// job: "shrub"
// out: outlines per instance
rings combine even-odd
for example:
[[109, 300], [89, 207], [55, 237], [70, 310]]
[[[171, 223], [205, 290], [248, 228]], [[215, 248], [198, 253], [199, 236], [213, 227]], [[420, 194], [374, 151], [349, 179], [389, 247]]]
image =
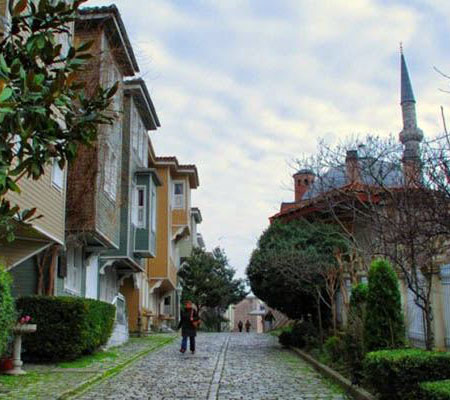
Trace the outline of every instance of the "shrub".
[[450, 400], [450, 380], [442, 380], [444, 381], [430, 382], [426, 382], [419, 384], [421, 396], [421, 399], [426, 400]]
[[74, 359], [83, 354], [89, 354], [106, 343], [111, 334], [115, 317], [115, 307], [110, 304], [96, 300], [72, 297], [59, 297], [34, 296], [21, 298], [17, 302], [17, 309], [23, 314], [29, 314], [32, 318], [32, 322], [37, 324], [37, 332], [33, 334], [24, 336], [25, 358], [47, 361], [68, 360]]
[[288, 330], [285, 330], [281, 332], [281, 333], [278, 337], [279, 343], [284, 347], [290, 347], [292, 344], [292, 331]]
[[297, 322], [292, 326], [282, 332], [279, 336], [279, 343], [286, 347], [291, 346], [299, 348], [303, 348], [308, 347], [308, 348], [315, 347], [318, 343], [318, 332], [316, 328], [312, 322], [306, 321]]
[[368, 291], [368, 285], [361, 283], [352, 288], [350, 303], [348, 322], [347, 328], [343, 340], [343, 352], [344, 358], [349, 367], [352, 377], [352, 381], [358, 383], [361, 378], [362, 362], [365, 355], [364, 324]]
[[343, 343], [341, 338], [337, 336], [330, 336], [325, 342], [324, 346], [325, 350], [326, 351], [333, 362], [337, 362], [342, 356], [343, 352]]
[[366, 355], [364, 362], [364, 372], [367, 382], [374, 390], [380, 394], [380, 398], [384, 400], [399, 400], [422, 399], [420, 394], [419, 383], [427, 381], [432, 381], [446, 379], [450, 379], [450, 353], [424, 351], [419, 349], [403, 349], [399, 350], [385, 350], [373, 352]]
[[405, 342], [405, 329], [401, 305], [401, 300], [397, 275], [390, 265], [386, 260], [378, 259], [373, 262], [369, 271], [369, 280], [367, 298], [367, 312], [364, 323], [364, 332], [365, 344], [368, 351], [402, 347]]
[[16, 318], [15, 310], [14, 305], [14, 301], [11, 292], [11, 278], [8, 272], [0, 264], [0, 356], [5, 352], [10, 331], [13, 325]]

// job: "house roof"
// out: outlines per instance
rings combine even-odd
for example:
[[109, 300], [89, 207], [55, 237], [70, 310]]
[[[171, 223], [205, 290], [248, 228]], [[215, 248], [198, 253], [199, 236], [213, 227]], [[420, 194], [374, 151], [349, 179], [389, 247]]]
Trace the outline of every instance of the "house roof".
[[153, 103], [144, 80], [141, 78], [135, 78], [124, 81], [125, 89], [124, 87], [125, 93], [130, 93], [136, 101], [138, 109], [141, 115], [147, 130], [155, 130], [161, 126]]
[[318, 211], [317, 205], [329, 195], [348, 194], [366, 194], [368, 190], [372, 191], [382, 187], [400, 187], [404, 184], [402, 171], [399, 165], [381, 160], [376, 160], [372, 158], [358, 158], [359, 166], [359, 182], [351, 182], [348, 177], [345, 165], [331, 168], [321, 177], [317, 178], [303, 197], [301, 202], [293, 203], [282, 203], [281, 211], [270, 217], [271, 221], [282, 217], [299, 213], [303, 215], [313, 212]]
[[[359, 175], [360, 183], [364, 185], [380, 185], [390, 187], [402, 185], [403, 181], [403, 174], [400, 165], [368, 157], [358, 159], [359, 169]], [[309, 191], [304, 194], [303, 199], [310, 199], [334, 189], [342, 188], [351, 183], [348, 177], [345, 164], [339, 166], [330, 168], [321, 178], [317, 176]]]
[[166, 156], [164, 157], [156, 157], [155, 162], [155, 166], [167, 166], [171, 167], [174, 173], [185, 175], [189, 176], [190, 187], [195, 190], [199, 185], [199, 181], [197, 167], [193, 164], [179, 164], [177, 158], [173, 156]]
[[119, 44], [120, 62], [123, 68], [125, 76], [132, 76], [140, 70], [132, 47], [118, 8], [114, 5], [109, 6], [95, 7], [84, 7], [79, 10], [79, 17], [76, 21], [76, 26], [82, 27], [86, 26], [93, 27], [98, 26], [97, 23], [103, 20], [106, 24], [106, 28], [111, 35], [111, 37], [115, 44]]

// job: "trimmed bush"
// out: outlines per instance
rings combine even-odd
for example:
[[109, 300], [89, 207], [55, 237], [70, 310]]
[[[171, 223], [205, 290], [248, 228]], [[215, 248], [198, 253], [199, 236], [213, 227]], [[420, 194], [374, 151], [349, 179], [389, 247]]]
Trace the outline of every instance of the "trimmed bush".
[[290, 347], [292, 344], [292, 331], [290, 330], [285, 330], [281, 332], [281, 333], [278, 337], [279, 343], [284, 347]]
[[279, 343], [286, 347], [291, 346], [299, 348], [308, 348], [316, 346], [318, 343], [318, 333], [317, 329], [312, 322], [305, 321], [301, 322], [297, 322], [290, 328], [282, 332], [279, 337]]
[[44, 361], [72, 360], [84, 354], [92, 353], [102, 345], [106, 344], [112, 332], [115, 316], [115, 306], [98, 300], [70, 297], [30, 296], [18, 299], [17, 308], [21, 314], [26, 314], [32, 316], [32, 322], [37, 324], [37, 332], [30, 335], [25, 335], [23, 344], [25, 351], [24, 356], [28, 359]]
[[421, 395], [421, 399], [426, 400], [450, 400], [450, 380], [442, 380], [444, 381], [429, 382], [421, 383], [420, 385]]
[[336, 362], [342, 357], [343, 353], [343, 343], [341, 338], [337, 336], [331, 336], [325, 341], [324, 346], [325, 350], [330, 357], [333, 362]]
[[401, 305], [401, 299], [398, 280], [396, 273], [386, 260], [379, 259], [372, 262], [369, 272], [369, 280], [367, 298], [367, 311], [364, 323], [364, 332], [365, 344], [368, 351], [399, 348], [404, 346], [405, 340], [405, 329]]
[[10, 331], [15, 321], [16, 317], [14, 305], [14, 301], [11, 292], [11, 283], [12, 281], [10, 276], [3, 266], [0, 265], [0, 357], [5, 352]]
[[450, 379], [450, 353], [425, 351], [418, 349], [403, 349], [399, 350], [385, 350], [368, 353], [364, 360], [364, 372], [367, 383], [377, 392], [380, 394], [380, 399], [387, 400], [403, 400], [422, 399], [420, 392], [419, 385], [421, 382]]
[[353, 382], [358, 383], [361, 379], [362, 364], [365, 354], [364, 326], [364, 322], [366, 314], [368, 287], [366, 284], [360, 283], [352, 288], [348, 321], [348, 323], [343, 340], [343, 356], [349, 367]]

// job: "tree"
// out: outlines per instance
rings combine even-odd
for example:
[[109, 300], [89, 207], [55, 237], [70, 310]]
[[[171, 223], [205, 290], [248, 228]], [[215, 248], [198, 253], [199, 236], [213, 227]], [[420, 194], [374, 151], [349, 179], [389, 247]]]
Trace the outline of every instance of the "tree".
[[401, 300], [397, 275], [386, 260], [378, 259], [373, 262], [369, 271], [369, 279], [367, 297], [367, 310], [364, 323], [364, 332], [365, 342], [368, 351], [397, 348], [405, 345], [405, 328], [403, 318]]
[[[432, 350], [434, 340], [432, 322], [433, 316], [432, 301], [433, 281], [439, 269], [439, 263], [444, 263], [441, 258], [450, 240], [450, 173], [450, 151], [450, 139], [446, 135], [422, 143], [420, 158], [405, 161], [402, 145], [393, 137], [382, 139], [373, 135], [362, 139], [352, 139], [331, 148], [321, 141], [314, 157], [305, 157], [299, 164], [316, 172], [313, 203], [321, 209], [321, 217], [325, 216], [339, 226], [351, 242], [363, 268], [375, 257], [381, 257], [389, 260], [413, 296], [415, 303], [423, 313], [426, 349]], [[349, 151], [355, 153], [358, 148], [354, 166], [353, 180], [344, 182], [340, 178], [333, 181], [330, 177], [347, 175], [349, 166], [346, 161]]]
[[348, 244], [335, 226], [318, 223], [310, 223], [304, 220], [295, 220], [287, 223], [276, 221], [259, 237], [258, 245], [251, 257], [247, 272], [253, 293], [272, 307], [284, 313], [292, 319], [299, 319], [308, 314], [316, 315], [320, 331], [322, 336], [322, 315], [321, 304], [327, 305], [332, 314], [333, 327], [336, 327], [336, 313], [335, 294], [340, 281], [341, 268], [337, 260], [337, 254], [345, 253]]
[[10, 192], [20, 193], [19, 181], [24, 177], [36, 180], [43, 176], [45, 166], [57, 161], [61, 168], [75, 158], [79, 144], [90, 145], [96, 140], [99, 124], [108, 124], [112, 122], [112, 118], [106, 111], [117, 89], [117, 84], [108, 89], [98, 87], [91, 91], [86, 90], [85, 85], [80, 79], [87, 62], [91, 57], [88, 51], [92, 43], [85, 43], [76, 48], [71, 45], [65, 55], [61, 41], [70, 37], [70, 26], [76, 20], [78, 7], [87, 0], [76, 0], [72, 2], [42, 0], [38, 1], [19, 0], [10, 2], [11, 23], [8, 32], [0, 43], [0, 239], [5, 238], [9, 241], [13, 241], [15, 237], [14, 233], [17, 223], [30, 223], [35, 217], [35, 209], [25, 210], [7, 200], [6, 195]]
[[234, 278], [235, 274], [235, 270], [229, 266], [229, 263], [224, 251], [219, 248], [215, 248], [211, 254], [202, 249], [198, 248], [194, 248], [191, 255], [184, 263], [178, 273], [183, 291], [182, 294], [183, 300], [191, 300], [196, 306], [199, 314], [207, 309], [214, 309], [217, 317], [217, 321], [221, 321], [221, 316], [231, 304], [236, 304], [246, 297], [247, 293], [244, 280]]
[[8, 337], [16, 317], [16, 311], [14, 305], [14, 300], [11, 293], [11, 278], [9, 274], [4, 267], [0, 264], [0, 358], [4, 352], [6, 348]]

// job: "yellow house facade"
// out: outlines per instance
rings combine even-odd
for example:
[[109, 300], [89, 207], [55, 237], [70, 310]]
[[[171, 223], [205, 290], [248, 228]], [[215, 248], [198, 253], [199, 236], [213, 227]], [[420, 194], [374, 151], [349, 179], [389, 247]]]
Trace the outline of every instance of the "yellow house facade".
[[158, 188], [156, 257], [147, 261], [147, 269], [150, 281], [149, 294], [149, 302], [153, 328], [173, 324], [178, 317], [181, 292], [178, 282], [177, 274], [184, 257], [189, 256], [183, 250], [183, 245], [186, 240], [192, 241], [197, 228], [192, 226], [192, 217], [191, 192], [199, 186], [199, 180], [196, 165], [180, 165], [175, 157], [156, 157], [153, 165], [163, 184]]

